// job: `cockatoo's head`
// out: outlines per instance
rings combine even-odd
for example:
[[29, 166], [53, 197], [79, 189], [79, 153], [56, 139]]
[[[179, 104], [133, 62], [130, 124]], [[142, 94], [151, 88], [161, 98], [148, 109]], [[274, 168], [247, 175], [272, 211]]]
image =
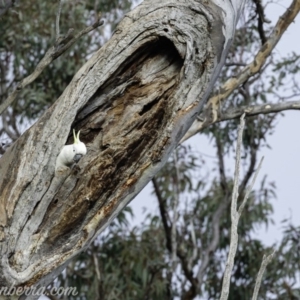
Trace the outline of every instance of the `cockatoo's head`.
[[76, 136], [76, 134], [74, 130], [73, 129], [74, 143], [70, 145], [65, 145], [60, 152], [56, 160], [55, 173], [59, 172], [71, 167], [76, 163], [78, 163], [82, 156], [86, 154], [87, 150], [85, 144], [79, 140], [80, 131], [79, 130]]
[[75, 161], [77, 164], [82, 157], [84, 155], [88, 152], [87, 151], [86, 147], [84, 143], [80, 141], [79, 137], [80, 133], [80, 129], [77, 134], [76, 136], [76, 134], [74, 128], [73, 130], [74, 144], [72, 145], [73, 147], [74, 158], [73, 156], [74, 163]]

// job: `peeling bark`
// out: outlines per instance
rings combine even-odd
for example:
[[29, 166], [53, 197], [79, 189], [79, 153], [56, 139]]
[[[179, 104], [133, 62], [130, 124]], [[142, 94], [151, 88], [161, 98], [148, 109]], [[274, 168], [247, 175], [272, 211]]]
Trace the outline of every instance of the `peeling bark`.
[[[59, 99], [45, 113], [38, 122], [22, 135], [3, 156], [0, 161], [0, 221], [1, 257], [0, 286], [12, 285], [21, 286], [46, 285], [54, 279], [68, 261], [85, 248], [109, 223], [124, 206], [128, 204], [162, 167], [168, 156], [188, 129], [208, 98], [223, 62], [234, 33], [237, 18], [243, 1], [200, 1], [195, 0], [177, 1], [173, 0], [165, 1], [147, 1], [125, 16], [110, 41], [99, 50], [79, 71]], [[54, 172], [56, 158], [64, 144], [71, 142], [71, 133], [73, 128], [81, 131], [81, 140], [87, 145], [88, 153], [79, 163], [66, 174], [58, 176]]]

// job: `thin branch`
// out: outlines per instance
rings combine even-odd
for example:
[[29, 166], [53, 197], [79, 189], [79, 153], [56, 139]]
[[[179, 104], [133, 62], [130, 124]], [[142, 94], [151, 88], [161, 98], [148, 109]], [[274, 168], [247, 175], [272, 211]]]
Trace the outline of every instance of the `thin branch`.
[[13, 132], [13, 131], [9, 125], [9, 124], [7, 120], [7, 113], [6, 113], [2, 115], [2, 122], [3, 128], [5, 132], [13, 142], [14, 141], [20, 136], [18, 136], [18, 132]]
[[209, 244], [207, 248], [202, 251], [203, 253], [201, 256], [201, 264], [198, 271], [197, 276], [199, 288], [200, 290], [203, 280], [204, 276], [207, 270], [207, 268], [211, 254], [215, 252], [215, 251], [218, 246], [220, 238], [220, 221], [223, 214], [226, 209], [228, 203], [228, 199], [226, 197], [219, 206], [217, 210], [216, 210], [214, 214], [211, 222], [213, 227], [212, 230], [213, 234], [212, 235], [212, 239]]
[[[253, 186], [258, 173], [259, 168], [256, 172], [253, 180], [250, 187], [247, 190], [245, 197], [238, 211], [237, 208], [237, 204], [239, 193], [239, 179], [240, 169], [241, 151], [243, 131], [245, 123], [244, 119], [245, 115], [243, 114], [241, 118], [236, 149], [235, 171], [234, 178], [234, 183], [232, 196], [231, 209], [231, 231], [229, 251], [228, 255], [223, 279], [221, 295], [220, 300], [227, 300], [229, 295], [231, 276], [234, 264], [234, 260], [238, 244], [238, 225], [241, 214], [243, 209], [250, 194], [251, 190]], [[260, 169], [261, 162], [259, 167]]]
[[227, 67], [235, 67], [239, 66], [240, 67], [244, 67], [248, 64], [244, 63], [236, 62], [232, 62], [230, 63], [225, 63], [224, 66]]
[[259, 164], [257, 169], [254, 174], [254, 176], [250, 185], [247, 187], [245, 195], [243, 200], [241, 206], [240, 206], [238, 211], [239, 215], [241, 215], [251, 192], [256, 181], [257, 176], [261, 168], [263, 161], [264, 157], [262, 157]]
[[98, 282], [102, 281], [101, 280], [100, 270], [99, 266], [98, 259], [95, 252], [92, 254], [93, 258], [94, 264], [97, 277]]
[[[166, 243], [167, 248], [170, 254], [171, 253], [172, 253], [171, 230], [171, 226], [168, 225], [168, 223], [172, 223], [168, 220], [170, 219], [165, 207], [165, 201], [163, 198], [159, 189], [159, 186], [155, 177], [152, 180], [152, 181], [154, 188], [155, 193], [157, 197], [159, 204], [159, 208], [165, 233]], [[177, 256], [180, 260], [182, 269], [186, 278], [187, 278], [191, 285], [190, 289], [188, 293], [188, 294], [193, 296], [194, 297], [196, 296], [197, 292], [198, 283], [196, 278], [193, 277], [193, 272], [189, 265], [188, 260], [187, 262], [188, 257], [187, 256], [184, 252], [180, 247], [177, 247]]]
[[263, 275], [268, 264], [270, 263], [274, 256], [275, 252], [275, 249], [271, 254], [267, 256], [265, 255], [263, 256], [263, 260], [261, 264], [261, 266], [256, 279], [255, 286], [253, 294], [252, 300], [257, 300], [258, 294], [260, 287], [262, 281]]
[[300, 101], [288, 101], [290, 102], [273, 103], [269, 103], [261, 105], [239, 107], [235, 108], [231, 108], [221, 114], [219, 114], [215, 120], [211, 120], [211, 122], [206, 122], [206, 120], [199, 121], [199, 119], [196, 121], [194, 123], [190, 129], [183, 138], [180, 143], [182, 143], [199, 132], [213, 124], [229, 120], [235, 119], [241, 117], [245, 112], [246, 117], [250, 117], [255, 116], [260, 114], [264, 114], [277, 113], [288, 110], [300, 110]]
[[12, 104], [17, 97], [21, 90], [34, 81], [44, 70], [48, 65], [58, 57], [68, 50], [76, 41], [84, 35], [88, 33], [98, 27], [105, 23], [99, 19], [95, 23], [87, 27], [74, 36], [73, 35], [73, 29], [69, 29], [68, 33], [58, 42], [47, 51], [45, 55], [42, 59], [38, 64], [35, 69], [30, 75], [26, 77], [20, 82], [17, 85], [13, 91], [8, 97], [0, 106], [0, 116], [6, 108]]
[[191, 216], [190, 225], [190, 234], [193, 247], [193, 251], [191, 256], [188, 259], [188, 268], [191, 269], [192, 269], [194, 265], [194, 261], [197, 259], [198, 253], [198, 249], [196, 237], [194, 223], [194, 216]]
[[163, 198], [159, 189], [159, 186], [155, 177], [152, 180], [153, 185], [155, 193], [159, 203], [159, 208], [163, 226], [164, 228], [165, 235], [166, 241], [166, 245], [170, 253], [171, 251], [172, 253], [172, 248], [170, 236], [170, 227], [168, 224], [169, 217], [167, 212], [165, 208], [165, 202]]
[[[250, 163], [245, 174], [243, 179], [240, 184], [239, 190], [240, 194], [244, 193], [245, 188], [246, 188], [251, 177], [254, 171], [257, 159], [257, 153], [261, 139], [264, 137], [263, 135], [258, 138], [258, 142], [256, 144], [255, 139], [255, 131], [251, 131], [250, 137], [249, 135], [251, 145], [250, 150]], [[243, 86], [243, 88], [239, 88], [239, 93], [241, 93], [244, 98], [246, 104], [247, 106], [251, 102], [251, 98], [248, 81]]]
[[228, 298], [230, 285], [231, 275], [234, 264], [234, 260], [236, 253], [238, 242], [238, 235], [237, 228], [239, 219], [239, 215], [237, 211], [238, 190], [239, 184], [240, 163], [241, 155], [241, 150], [243, 131], [245, 123], [244, 118], [244, 114], [241, 118], [240, 126], [239, 127], [237, 144], [236, 149], [235, 169], [234, 176], [234, 183], [232, 195], [231, 208], [231, 228], [230, 245], [229, 252], [224, 273], [221, 295], [220, 300], [227, 300]]
[[56, 40], [57, 42], [60, 37], [60, 18], [62, 7], [62, 1], [64, 0], [59, 0], [59, 4], [56, 16]]
[[237, 76], [228, 80], [223, 84], [218, 93], [210, 98], [206, 104], [202, 115], [201, 116], [202, 122], [197, 119], [191, 128], [184, 137], [181, 142], [196, 134], [204, 128], [216, 122], [219, 117], [220, 105], [225, 99], [229, 97], [236, 88], [245, 82], [251, 77], [260, 72], [267, 59], [288, 27], [293, 21], [299, 12], [300, 8], [300, 0], [294, 0], [290, 6], [286, 11], [279, 19], [268, 39], [255, 56], [253, 61], [244, 68], [241, 71]]
[[246, 107], [242, 107], [230, 109], [222, 114], [222, 116], [220, 116], [216, 122], [220, 122], [222, 121], [234, 119], [239, 117], [243, 114], [245, 113], [247, 117], [254, 116], [261, 114], [265, 114], [276, 113], [281, 112], [287, 110], [300, 110], [300, 101], [288, 101], [290, 102], [274, 103], [270, 103], [262, 105], [250, 106]]
[[262, 5], [261, 0], [253, 0], [256, 6], [256, 12], [258, 16], [258, 31], [262, 44], [264, 44], [265, 43], [267, 39], [266, 40], [265, 32], [263, 27], [264, 21], [265, 23], [265, 18], [264, 9]]
[[244, 176], [243, 181], [242, 179], [239, 188], [239, 192], [241, 195], [248, 184], [248, 183], [254, 171], [257, 160], [257, 150], [258, 148], [256, 144], [254, 142], [251, 146], [250, 151], [250, 163]]
[[223, 150], [223, 146], [218, 136], [216, 136], [216, 140], [217, 154], [219, 163], [218, 164], [219, 168], [220, 180], [221, 187], [225, 196], [226, 195], [228, 194], [228, 186], [225, 171], [224, 155]]
[[240, 126], [239, 126], [237, 142], [236, 151], [235, 171], [234, 176], [234, 183], [232, 197], [231, 214], [231, 218], [235, 218], [237, 209], [237, 200], [239, 195], [238, 190], [239, 184], [240, 164], [241, 156], [241, 152], [243, 133], [245, 125], [245, 115], [244, 113], [241, 117], [240, 122]]
[[[155, 194], [157, 198], [159, 205], [160, 216], [161, 216], [163, 226], [165, 235], [166, 244], [167, 250], [171, 253], [172, 253], [171, 234], [170, 235], [171, 229], [169, 225], [170, 221], [170, 219], [168, 213], [165, 206], [166, 201], [163, 199], [159, 186], [155, 177], [153, 177], [152, 181], [154, 189]], [[171, 276], [170, 272], [167, 272], [167, 277], [168, 283], [167, 290], [168, 298], [172, 297], [171, 296]]]
[[178, 213], [179, 195], [179, 187], [180, 183], [179, 172], [178, 164], [177, 151], [175, 148], [174, 153], [175, 174], [175, 179], [174, 189], [175, 193], [174, 193], [173, 214], [173, 218], [171, 226], [171, 233], [172, 253], [172, 259], [171, 257], [172, 263], [172, 270], [174, 273], [176, 269], [177, 247], [177, 225], [176, 227], [178, 217]]
[[11, 112], [7, 111], [7, 112], [9, 115], [9, 122], [17, 137], [18, 135], [18, 138], [21, 134], [19, 130], [17, 125], [18, 123], [17, 118], [16, 120], [16, 115], [13, 110]]

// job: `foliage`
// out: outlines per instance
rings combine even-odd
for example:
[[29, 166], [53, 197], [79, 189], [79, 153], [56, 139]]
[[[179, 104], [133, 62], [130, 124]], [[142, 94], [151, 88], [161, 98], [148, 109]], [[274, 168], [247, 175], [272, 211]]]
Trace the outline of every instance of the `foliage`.
[[[178, 149], [178, 167], [180, 171], [180, 179], [177, 183], [174, 160], [172, 158], [156, 178], [159, 185], [164, 208], [167, 213], [168, 226], [172, 217], [171, 213], [175, 196], [174, 191], [174, 181], [179, 187], [180, 196], [179, 217], [176, 223], [179, 258], [173, 280], [168, 276], [172, 272], [171, 263], [171, 253], [168, 248], [169, 233], [164, 227], [162, 219], [162, 211], [147, 214], [145, 222], [138, 227], [130, 228], [128, 221], [128, 213], [132, 213], [127, 207], [127, 217], [124, 211], [117, 221], [112, 223], [106, 233], [100, 236], [86, 252], [81, 254], [67, 269], [67, 273], [59, 277], [60, 284], [65, 285], [66, 279], [69, 286], [77, 286], [81, 292], [81, 297], [77, 299], [173, 299], [177, 296], [183, 299], [194, 299], [188, 298], [190, 286], [185, 269], [191, 268], [195, 274], [199, 271], [202, 261], [216, 234], [214, 219], [215, 214], [220, 211], [217, 228], [219, 237], [216, 248], [210, 253], [209, 262], [205, 270], [205, 275], [201, 288], [201, 293], [205, 299], [217, 299], [220, 295], [224, 262], [228, 251], [230, 222], [228, 218], [230, 214], [230, 202], [224, 194], [217, 178], [207, 182], [208, 175], [199, 176], [199, 172], [203, 167], [204, 161], [188, 147], [183, 146]], [[272, 248], [264, 246], [263, 242], [255, 238], [256, 229], [263, 225], [267, 226], [271, 221], [272, 207], [271, 202], [275, 196], [273, 184], [269, 185], [264, 181], [258, 190], [252, 193], [250, 200], [245, 208], [239, 228], [240, 239], [231, 288], [230, 299], [242, 299], [251, 297], [255, 281], [263, 255], [270, 252]], [[261, 299], [265, 299], [266, 294], [276, 295], [277, 299], [295, 299], [286, 297], [286, 293], [298, 294], [298, 288], [294, 287], [299, 266], [298, 250], [300, 229], [288, 225], [283, 239], [278, 248], [276, 261], [269, 267], [261, 288]], [[228, 178], [228, 185], [232, 188], [232, 178]]]
[[[84, 36], [66, 53], [54, 61], [30, 86], [23, 90], [11, 110], [6, 112], [2, 117], [7, 117], [9, 123], [15, 130], [15, 136], [7, 134], [12, 140], [16, 139], [25, 128], [19, 127], [20, 121], [31, 123], [45, 111], [62, 93], [76, 72], [85, 62], [88, 57], [104, 43], [103, 30], [109, 35], [120, 19], [124, 12], [130, 8], [131, 2], [118, 0], [112, 1], [85, 1], [78, 0], [74, 1], [63, 1], [60, 23], [60, 34], [65, 35], [71, 27], [77, 33], [92, 23], [96, 15], [101, 12], [106, 24], [103, 29], [95, 30], [89, 34]], [[9, 10], [0, 20], [0, 26], [2, 34], [0, 41], [0, 67], [1, 73], [0, 80], [0, 103], [4, 100], [20, 80], [32, 73], [46, 52], [55, 42], [55, 25], [58, 1], [35, 1], [31, 0], [20, 4], [17, 8]], [[0, 130], [0, 137], [6, 135]]]
[[68, 266], [66, 273], [59, 277], [61, 284], [69, 286], [75, 286], [79, 288], [79, 296], [74, 297], [74, 299], [106, 299], [110, 300], [125, 299], [167, 299], [168, 286], [166, 280], [163, 275], [163, 271], [166, 265], [164, 251], [164, 243], [163, 238], [160, 233], [159, 225], [156, 221], [144, 225], [143, 230], [136, 228], [129, 230], [126, 213], [132, 213], [128, 207], [110, 226], [106, 233], [100, 236], [86, 252], [80, 254], [76, 260]]

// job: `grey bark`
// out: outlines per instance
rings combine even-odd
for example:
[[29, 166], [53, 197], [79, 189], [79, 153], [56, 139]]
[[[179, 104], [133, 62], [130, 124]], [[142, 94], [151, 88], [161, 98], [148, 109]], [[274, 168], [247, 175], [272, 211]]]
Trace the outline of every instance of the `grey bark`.
[[[105, 45], [80, 69], [62, 95], [44, 114], [39, 121], [22, 135], [0, 159], [0, 249], [1, 253], [0, 286], [21, 286], [47, 285], [56, 277], [67, 262], [86, 247], [109, 223], [123, 207], [127, 205], [163, 166], [169, 155], [188, 129], [206, 102], [222, 65], [234, 33], [237, 18], [243, 1], [200, 1], [195, 0], [177, 1], [148, 0], [124, 17], [110, 41]], [[88, 153], [76, 166], [64, 174], [56, 175], [54, 171], [56, 158], [64, 144], [71, 142], [73, 128], [81, 131], [81, 140], [87, 145]]]

